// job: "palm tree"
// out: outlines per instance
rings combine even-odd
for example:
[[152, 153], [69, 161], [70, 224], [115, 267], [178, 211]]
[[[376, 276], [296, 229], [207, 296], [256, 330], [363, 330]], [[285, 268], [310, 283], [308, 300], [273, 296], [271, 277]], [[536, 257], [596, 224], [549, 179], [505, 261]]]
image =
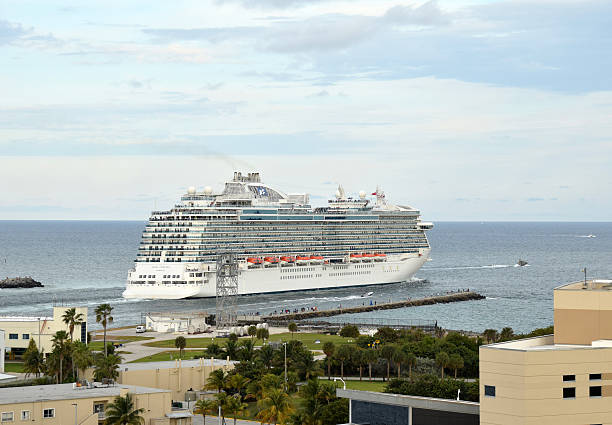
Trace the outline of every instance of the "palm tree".
[[225, 410], [233, 419], [235, 425], [236, 425], [237, 421], [237, 416], [249, 406], [242, 402], [239, 397], [229, 397], [227, 398], [224, 406]]
[[331, 380], [331, 367], [332, 357], [334, 353], [335, 349], [335, 345], [330, 341], [328, 341], [324, 343], [323, 347], [323, 351], [325, 354], [327, 358], [328, 372], [328, 380]]
[[[83, 372], [94, 364], [94, 358], [92, 353], [89, 347], [84, 343], [80, 341], [74, 341], [73, 344], [72, 355], [73, 361], [78, 371], [83, 371]], [[78, 378], [78, 372], [77, 374], [77, 380]]]
[[497, 341], [498, 337], [498, 332], [494, 329], [486, 329], [483, 333], [483, 335], [487, 341], [487, 343], [493, 343]]
[[113, 318], [111, 315], [113, 308], [109, 304], [105, 303], [97, 306], [95, 310], [96, 318], [96, 322], [102, 324], [104, 331], [104, 353], [106, 357], [107, 355], [106, 336], [107, 326], [113, 323]]
[[226, 356], [230, 358], [230, 360], [236, 360], [238, 351], [238, 343], [234, 340], [230, 339], [226, 341], [224, 349], [225, 353]]
[[435, 361], [437, 365], [441, 368], [441, 378], [444, 379], [444, 369], [448, 366], [450, 358], [448, 354], [445, 352], [441, 351], [436, 354]]
[[142, 415], [146, 412], [144, 408], [136, 409], [134, 403], [133, 397], [131, 393], [127, 393], [124, 397], [117, 396], [114, 401], [107, 404], [105, 410], [105, 418], [104, 425], [145, 425], [145, 420]]
[[514, 333], [512, 328], [510, 327], [504, 327], [500, 332], [499, 336], [499, 340], [502, 341], [506, 341], [510, 340], [514, 337]]
[[259, 359], [266, 368], [268, 370], [270, 370], [272, 363], [274, 359], [275, 349], [269, 345], [264, 345], [258, 352], [258, 357]]
[[179, 354], [181, 359], [183, 356], [183, 351], [185, 348], [187, 344], [185, 337], [181, 336], [177, 336], [174, 343], [175, 345], [175, 347], [179, 349]]
[[108, 356], [104, 356], [98, 355], [95, 360], [94, 379], [101, 382], [103, 378], [116, 380], [119, 375], [119, 364], [121, 363], [121, 359], [118, 355], [110, 354]]
[[238, 395], [240, 396], [242, 401], [242, 390], [244, 390], [247, 386], [250, 380], [247, 378], [237, 373], [236, 373], [229, 378], [228, 383], [228, 387], [229, 387], [236, 390]]
[[306, 380], [308, 380], [312, 377], [318, 376], [320, 373], [320, 368], [319, 363], [315, 360], [313, 355], [311, 351], [307, 351], [301, 355], [300, 359], [298, 363], [299, 371], [304, 374]]
[[378, 353], [376, 350], [372, 349], [367, 349], [364, 353], [364, 360], [368, 365], [369, 377], [369, 381], [372, 381], [372, 363], [376, 362], [379, 358]]
[[262, 328], [256, 330], [256, 339], [261, 339], [264, 344], [265, 342], [265, 340], [269, 338], [269, 333], [268, 329]]
[[397, 378], [399, 379], [401, 376], [401, 368], [402, 364], [406, 364], [407, 362], [407, 357], [406, 353], [402, 350], [397, 348], [393, 356], [393, 361], [397, 366]]
[[454, 369], [454, 377], [456, 380], [457, 376], [457, 371], [458, 369], [462, 369], [464, 366], [464, 361], [460, 354], [455, 353], [450, 356], [449, 361], [449, 365], [448, 363], [449, 368]]
[[223, 369], [217, 369], [211, 372], [207, 380], [206, 389], [216, 389], [219, 393], [226, 387], [227, 381], [227, 375]]
[[288, 325], [288, 329], [290, 333], [291, 332], [292, 338], [293, 340], [293, 336], [294, 332], [297, 332], [297, 324], [293, 322], [290, 322]]
[[266, 392], [263, 399], [258, 402], [260, 409], [256, 416], [262, 423], [274, 423], [272, 424], [284, 423], [285, 421], [293, 411], [289, 395], [282, 390], [274, 388]]
[[73, 341], [73, 334], [75, 326], [83, 323], [83, 313], [76, 313], [76, 308], [68, 308], [62, 317], [63, 322], [67, 325], [69, 329], [70, 341]]
[[339, 347], [336, 357], [340, 360], [341, 366], [341, 378], [344, 378], [343, 372], [344, 370], [344, 364], [345, 362], [350, 360], [353, 353], [354, 349], [351, 345], [344, 344]]
[[384, 344], [381, 350], [381, 357], [385, 359], [387, 364], [387, 380], [391, 379], [390, 378], [390, 368], [391, 362], [397, 350], [397, 347], [393, 345], [388, 344]]
[[406, 346], [404, 346], [403, 350], [405, 354], [406, 358], [405, 359], [404, 364], [407, 364], [409, 368], [409, 379], [413, 380], [412, 379], [412, 366], [416, 366], [417, 360], [417, 358], [415, 354]]
[[216, 405], [215, 401], [211, 400], [200, 399], [196, 401], [195, 406], [193, 413], [202, 415], [204, 425], [206, 422], [206, 415], [210, 413], [214, 412]]
[[[83, 322], [83, 313], [76, 313], [76, 308], [68, 308], [62, 317], [63, 323], [68, 324], [69, 331], [70, 341], [73, 342], [73, 335], [74, 329], [76, 325], [81, 325]], [[75, 375], [74, 356], [72, 358], [72, 370], [73, 376]]]
[[359, 369], [360, 381], [362, 381], [363, 369], [364, 364], [366, 363], [365, 361], [364, 350], [360, 348], [357, 348], [352, 354], [351, 359], [352, 357], [353, 362], [357, 364]]
[[[44, 353], [38, 350], [37, 346], [34, 339], [30, 339], [28, 347], [24, 353], [23, 357], [24, 365], [24, 371], [26, 374], [26, 379], [30, 374], [34, 374], [38, 378], [40, 374], [44, 373], [45, 369], [45, 364]], [[1, 352], [0, 355], [4, 355]]]
[[52, 337], [52, 342], [53, 352], [58, 356], [59, 362], [59, 367], [58, 372], [59, 376], [58, 383], [63, 383], [63, 362], [64, 356], [68, 350], [68, 335], [66, 331], [60, 330]]
[[238, 352], [240, 360], [247, 361], [252, 361], [255, 353], [255, 342], [251, 339], [242, 340], [239, 346], [239, 352]]

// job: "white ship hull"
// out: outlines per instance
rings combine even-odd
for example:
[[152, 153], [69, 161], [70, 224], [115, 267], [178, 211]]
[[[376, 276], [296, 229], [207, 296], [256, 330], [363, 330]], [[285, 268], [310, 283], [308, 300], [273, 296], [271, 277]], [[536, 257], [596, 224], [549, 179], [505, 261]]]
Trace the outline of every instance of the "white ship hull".
[[[403, 255], [381, 262], [330, 264], [314, 264], [289, 266], [261, 267], [249, 269], [245, 266], [240, 268], [238, 280], [239, 295], [325, 289], [385, 284], [407, 281], [411, 279], [429, 257], [430, 249], [422, 249], [420, 254]], [[213, 269], [202, 272], [203, 278], [201, 283], [135, 283], [129, 282], [123, 294], [124, 298], [153, 299], [176, 299], [216, 297], [216, 276]], [[193, 264], [153, 264], [139, 263], [132, 274], [151, 273], [147, 269], [155, 269], [155, 273], [182, 274], [189, 274]]]

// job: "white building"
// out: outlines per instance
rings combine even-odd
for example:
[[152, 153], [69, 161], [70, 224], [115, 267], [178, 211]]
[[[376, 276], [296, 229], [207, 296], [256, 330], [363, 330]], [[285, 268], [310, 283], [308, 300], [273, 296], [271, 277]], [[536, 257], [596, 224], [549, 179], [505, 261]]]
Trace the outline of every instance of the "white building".
[[207, 331], [209, 327], [205, 321], [210, 316], [206, 313], [192, 312], [155, 312], [155, 313], [145, 313], [145, 326], [148, 331], [176, 333], [190, 333], [188, 334], [203, 332]]

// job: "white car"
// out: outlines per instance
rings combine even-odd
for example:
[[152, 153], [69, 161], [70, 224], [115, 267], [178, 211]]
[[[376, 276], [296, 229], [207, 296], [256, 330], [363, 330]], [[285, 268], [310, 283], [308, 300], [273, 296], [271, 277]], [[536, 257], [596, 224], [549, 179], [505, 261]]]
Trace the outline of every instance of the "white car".
[[136, 333], [145, 333], [146, 331], [145, 326], [141, 325], [138, 325], [136, 328]]

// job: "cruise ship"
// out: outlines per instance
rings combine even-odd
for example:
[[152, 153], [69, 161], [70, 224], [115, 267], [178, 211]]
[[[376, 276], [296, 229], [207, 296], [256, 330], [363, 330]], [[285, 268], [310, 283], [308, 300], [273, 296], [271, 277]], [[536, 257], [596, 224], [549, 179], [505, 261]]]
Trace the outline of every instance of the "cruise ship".
[[409, 280], [429, 258], [430, 248], [425, 232], [433, 227], [432, 223], [421, 221], [419, 210], [409, 207], [388, 203], [380, 187], [371, 196], [360, 190], [358, 198], [348, 197], [341, 185], [326, 207], [311, 207], [308, 193], [284, 193], [261, 182], [260, 174], [235, 172], [232, 180], [226, 182], [222, 192], [216, 193], [208, 186], [201, 191], [191, 186], [170, 211], [153, 211], [143, 233], [134, 268], [129, 271], [124, 298], [173, 299], [216, 297], [216, 261], [219, 254], [231, 252], [238, 261], [238, 294], [253, 294], [386, 284]]

